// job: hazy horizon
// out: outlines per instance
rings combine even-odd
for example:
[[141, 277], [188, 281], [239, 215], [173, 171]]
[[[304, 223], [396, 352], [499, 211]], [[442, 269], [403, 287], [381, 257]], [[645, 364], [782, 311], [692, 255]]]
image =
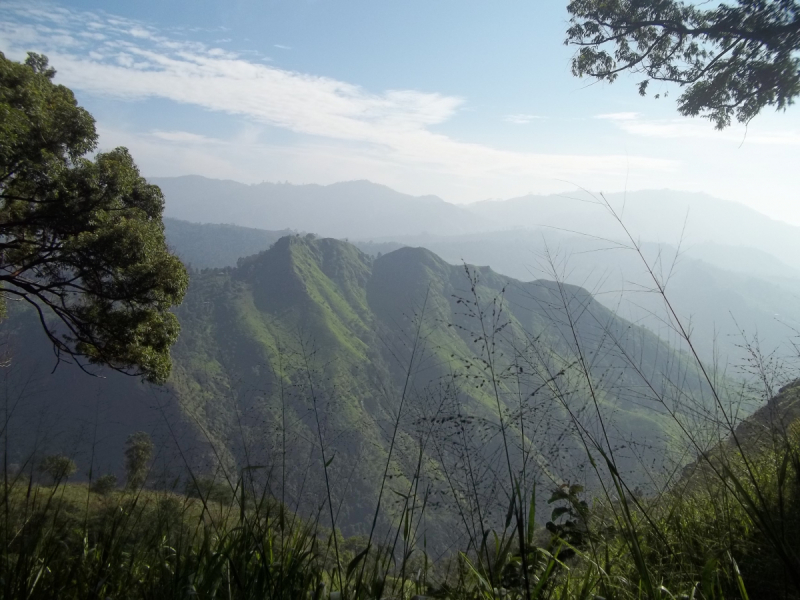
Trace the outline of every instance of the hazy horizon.
[[800, 112], [792, 106], [785, 113], [763, 112], [747, 126], [716, 131], [707, 120], [679, 117], [673, 100], [679, 88], [660, 86], [661, 100], [637, 95], [634, 77], [624, 76], [614, 85], [588, 85], [569, 74], [573, 49], [562, 45], [568, 16], [564, 5], [516, 3], [502, 7], [471, 3], [376, 5], [368, 2], [326, 3], [187, 2], [71, 0], [58, 2], [6, 2], [0, 22], [0, 50], [16, 61], [32, 50], [48, 55], [58, 81], [75, 90], [77, 100], [97, 118], [101, 150], [123, 145], [130, 149], [145, 177], [166, 177], [200, 173], [207, 177], [254, 183], [266, 180], [321, 184], [366, 179], [414, 196], [433, 194], [453, 204], [534, 194], [568, 193], [577, 188], [600, 190], [666, 189], [698, 191], [746, 205], [778, 220], [800, 225], [800, 204], [794, 200], [799, 181], [793, 158], [800, 143]]
[[[562, 198], [566, 200], [572, 200], [577, 195], [583, 194], [602, 195], [609, 197], [627, 194], [657, 193], [662, 192], [705, 196], [710, 199], [725, 202], [730, 202], [747, 208], [775, 221], [796, 227], [800, 227], [800, 223], [795, 223], [776, 218], [754, 206], [739, 201], [717, 196], [702, 190], [684, 190], [667, 187], [661, 188], [649, 188], [618, 190], [590, 190], [575, 188], [561, 192], [545, 193], [530, 192], [516, 196], [506, 197], [488, 197], [466, 202], [455, 202], [432, 193], [413, 194], [383, 183], [364, 178], [337, 181], [329, 183], [296, 183], [288, 180], [264, 181], [250, 183], [233, 179], [208, 177], [198, 173], [191, 173], [177, 176], [153, 177], [154, 180], [169, 179], [175, 179], [183, 177], [198, 177], [206, 179], [234, 183], [249, 186], [269, 185], [310, 186], [328, 187], [343, 184], [364, 182], [374, 185], [385, 187], [395, 192], [418, 198], [434, 197], [453, 206], [466, 208], [485, 202], [499, 203], [528, 197], [545, 198]], [[181, 216], [185, 220], [192, 220]]]

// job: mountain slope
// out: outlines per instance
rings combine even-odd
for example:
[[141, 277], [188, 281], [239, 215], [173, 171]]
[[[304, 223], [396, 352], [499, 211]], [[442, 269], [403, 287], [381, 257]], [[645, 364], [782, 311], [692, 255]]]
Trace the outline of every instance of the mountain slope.
[[[173, 202], [191, 220], [237, 220], [248, 225], [286, 217], [284, 225], [345, 237], [375, 240], [356, 244], [374, 254], [396, 248], [400, 243], [425, 246], [452, 263], [486, 264], [503, 274], [519, 279], [553, 276], [543, 258], [546, 249], [555, 254], [565, 282], [588, 287], [604, 304], [627, 318], [650, 328], [671, 341], [675, 339], [661, 299], [651, 292], [654, 285], [633, 253], [611, 249], [620, 242], [627, 243], [623, 229], [602, 206], [583, 193], [544, 197], [534, 196], [457, 206], [429, 198], [412, 198], [366, 182], [353, 182], [331, 186], [244, 185], [193, 177], [164, 180], [168, 213]], [[750, 359], [742, 333], [752, 342], [756, 337], [764, 353], [785, 352], [800, 322], [800, 229], [771, 219], [743, 205], [698, 194], [660, 190], [606, 195], [663, 276], [669, 275], [668, 293], [682, 321], [694, 331], [694, 342], [706, 360], [716, 360], [715, 355], [735, 366]], [[196, 242], [202, 235], [188, 235], [173, 245], [196, 267], [232, 265], [237, 251], [240, 256], [269, 247], [275, 237], [251, 244], [231, 242], [231, 229], [214, 234], [223, 248], [217, 255]], [[680, 241], [681, 257], [673, 270], [672, 263]], [[242, 231], [241, 242], [251, 237], [252, 231]]]
[[[694, 345], [709, 362], [715, 354], [732, 365], [740, 365], [751, 358], [744, 343], [757, 337], [763, 354], [787, 349], [800, 323], [800, 277], [797, 271], [768, 254], [749, 248], [706, 243], [686, 246], [675, 261], [677, 251], [673, 246], [642, 243], [645, 255], [667, 286], [668, 298], [683, 322], [692, 328]], [[603, 304], [629, 320], [648, 327], [669, 341], [675, 338], [661, 296], [652, 292], [654, 285], [640, 258], [632, 251], [613, 247], [609, 242], [548, 229], [516, 230], [445, 236], [426, 235], [398, 237], [408, 245], [426, 247], [453, 265], [463, 263], [489, 265], [498, 272], [521, 281], [558, 276], [568, 283], [585, 287]], [[240, 257], [267, 249], [282, 234], [227, 225], [200, 225], [168, 219], [166, 232], [171, 248], [196, 268], [234, 266]], [[354, 242], [358, 248], [375, 255], [403, 247], [402, 242]]]
[[[800, 323], [800, 278], [792, 278], [792, 269], [757, 251], [709, 244], [687, 247], [678, 252], [673, 245], [642, 243], [641, 249], [660, 280], [666, 284], [667, 296], [684, 325], [691, 328], [694, 344], [709, 362], [716, 355], [736, 366], [751, 358], [744, 343], [757, 337], [764, 353], [787, 351]], [[547, 229], [519, 230], [458, 236], [422, 236], [400, 239], [408, 243], [423, 245], [451, 263], [487, 264], [500, 273], [522, 280], [559, 277], [567, 283], [586, 287], [603, 304], [629, 320], [648, 327], [666, 339], [673, 341], [675, 334], [662, 297], [654, 292], [655, 284], [637, 253], [602, 239], [595, 239]]]
[[[454, 505], [470, 484], [463, 466], [464, 451], [471, 450], [473, 468], [482, 473], [478, 489], [500, 518], [507, 479], [503, 435], [509, 441], [514, 472], [529, 462], [532, 475], [546, 487], [565, 480], [593, 483], [580, 435], [613, 444], [618, 466], [633, 482], [646, 483], [646, 466], [674, 459], [671, 419], [665, 414], [665, 402], [681, 403], [687, 394], [700, 403], [705, 390], [688, 363], [654, 335], [615, 316], [581, 288], [545, 281], [519, 282], [485, 268], [471, 269], [450, 265], [426, 249], [405, 247], [374, 260], [346, 242], [297, 235], [281, 238], [269, 250], [241, 261], [237, 268], [195, 273], [184, 304], [177, 311], [183, 330], [174, 350], [174, 372], [167, 389], [159, 392], [130, 379], [107, 378], [93, 396], [116, 395], [110, 406], [137, 406], [136, 428], [149, 429], [169, 450], [173, 476], [187, 465], [203, 473], [222, 468], [234, 481], [253, 466], [275, 494], [305, 511], [317, 509], [330, 493], [340, 512], [339, 524], [350, 531], [362, 531], [371, 518], [390, 447], [389, 487], [399, 494], [407, 493], [416, 471], [431, 497], [430, 539], [445, 540], [458, 511]], [[74, 377], [66, 391], [76, 421], [92, 423], [92, 413], [76, 401], [90, 393], [85, 383], [95, 379]], [[111, 456], [113, 448], [101, 440], [94, 450]], [[399, 496], [392, 493], [386, 501], [389, 519]], [[56, 383], [66, 386], [67, 371], [59, 368]], [[114, 448], [119, 449], [125, 436], [115, 434]], [[147, 423], [148, 401], [156, 417]], [[51, 397], [66, 390], [49, 387]], [[681, 396], [671, 396], [678, 381]]]
[[[311, 469], [320, 470], [319, 436], [335, 458], [329, 469], [335, 494], [343, 494], [342, 482], [364, 502], [347, 502], [345, 522], [359, 523], [368, 513], [390, 444], [395, 417], [403, 404], [391, 473], [401, 490], [414, 466], [420, 436], [434, 435], [444, 447], [424, 453], [430, 468], [423, 474], [444, 503], [442, 472], [452, 467], [445, 441], [451, 433], [440, 421], [433, 432], [424, 428], [431, 419], [466, 417], [472, 443], [482, 442], [487, 471], [495, 474], [485, 484], [496, 493], [502, 468], [496, 399], [491, 392], [486, 360], [494, 360], [504, 418], [519, 412], [527, 424], [526, 443], [534, 446], [541, 478], [579, 477], [581, 446], [560, 400], [586, 415], [586, 428], [600, 435], [581, 373], [575, 369], [576, 343], [590, 358], [602, 413], [615, 422], [614, 440], [657, 446], [662, 459], [669, 444], [669, 425], [660, 408], [645, 396], [643, 385], [619, 350], [623, 348], [666, 394], [667, 381], [685, 374], [686, 368], [655, 335], [629, 325], [601, 306], [582, 289], [540, 281], [522, 284], [482, 268], [469, 280], [461, 268], [449, 265], [427, 250], [405, 247], [373, 261], [346, 242], [295, 236], [282, 239], [268, 251], [243, 261], [233, 272], [210, 272], [198, 278], [179, 314], [186, 330], [175, 349], [176, 362], [175, 387], [182, 398], [192, 398], [191, 413], [240, 466], [244, 453], [250, 462], [275, 466], [275, 457], [283, 441], [281, 428], [264, 430], [263, 424], [280, 420], [290, 429], [291, 456], [311, 456]], [[519, 407], [520, 400], [561, 370], [558, 392], [543, 393]], [[620, 453], [620, 464], [640, 482], [643, 474], [634, 454]], [[502, 293], [503, 317], [486, 312], [482, 322], [476, 311], [496, 309]], [[522, 369], [512, 382], [503, 378], [513, 363]], [[483, 325], [498, 330], [496, 335], [482, 333]], [[522, 432], [514, 425], [510, 434], [517, 440]], [[574, 315], [574, 335], [566, 315]], [[296, 493], [300, 484], [295, 480], [288, 483]], [[316, 496], [324, 493], [317, 479]]]

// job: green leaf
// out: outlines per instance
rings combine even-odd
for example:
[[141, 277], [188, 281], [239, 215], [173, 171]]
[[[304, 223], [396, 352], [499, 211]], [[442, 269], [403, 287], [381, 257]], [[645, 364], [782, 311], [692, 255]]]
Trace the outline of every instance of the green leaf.
[[715, 557], [711, 557], [706, 562], [701, 573], [700, 584], [702, 594], [704, 598], [711, 598], [713, 593], [714, 582], [716, 575], [718, 561]]
[[749, 596], [748, 596], [742, 576], [740, 571], [738, 565], [733, 557], [729, 553], [730, 559], [733, 567], [737, 585], [742, 600], [749, 600]]
[[346, 571], [346, 577], [349, 578], [354, 570], [358, 565], [366, 556], [370, 549], [370, 546], [368, 545], [351, 560], [348, 564]]

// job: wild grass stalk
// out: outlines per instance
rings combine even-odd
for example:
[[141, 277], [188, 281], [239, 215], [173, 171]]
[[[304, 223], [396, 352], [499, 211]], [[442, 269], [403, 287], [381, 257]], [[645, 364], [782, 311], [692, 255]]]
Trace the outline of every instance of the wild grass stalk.
[[[410, 389], [416, 365], [416, 359], [423, 346], [423, 329], [429, 294], [427, 289], [420, 313], [416, 316], [416, 325], [411, 346], [411, 351], [406, 368], [402, 390], [400, 395], [387, 454], [378, 493], [375, 510], [372, 517], [366, 548], [360, 558], [361, 564], [355, 585], [357, 594], [363, 585], [363, 577], [381, 509], [388, 476], [392, 462], [394, 449], [398, 434], [399, 428], [403, 415], [403, 411]], [[399, 522], [403, 521], [405, 506]]]
[[[510, 500], [509, 516], [513, 511], [516, 521], [516, 531], [518, 535], [519, 551], [526, 599], [531, 600], [531, 591], [528, 562], [528, 553], [525, 547], [524, 533], [525, 529], [524, 516], [522, 511], [523, 497], [515, 495], [519, 490], [518, 480], [514, 473], [510, 453], [509, 442], [499, 386], [497, 367], [495, 362], [496, 338], [505, 328], [508, 323], [504, 321], [503, 299], [504, 289], [491, 301], [492, 311], [488, 319], [477, 290], [479, 280], [474, 274], [470, 276], [470, 271], [464, 266], [470, 281], [470, 288], [476, 319], [480, 327], [480, 335], [476, 338], [480, 343], [483, 360], [491, 383], [491, 389], [496, 405], [503, 448], [508, 476], [508, 485]], [[525, 463], [523, 459], [523, 470], [522, 477], [524, 480]]]
[[306, 345], [303, 342], [301, 345], [302, 357], [308, 382], [310, 399], [312, 403], [322, 461], [327, 502], [331, 524], [331, 536], [334, 548], [336, 564], [335, 571], [341, 593], [346, 593], [342, 576], [342, 568], [337, 536], [336, 535], [336, 520], [334, 514], [334, 510], [328, 471], [330, 464], [335, 458], [335, 453], [328, 461], [325, 451], [326, 447], [323, 439], [322, 428], [319, 411], [317, 394], [316, 394], [310, 361], [311, 357]]

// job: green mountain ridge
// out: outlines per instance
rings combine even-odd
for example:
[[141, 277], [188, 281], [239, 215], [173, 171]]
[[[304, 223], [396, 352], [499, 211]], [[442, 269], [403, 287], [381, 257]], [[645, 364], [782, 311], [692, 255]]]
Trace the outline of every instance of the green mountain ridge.
[[[119, 427], [95, 444], [95, 453], [113, 469], [125, 435], [137, 429], [149, 430], [162, 448], [163, 481], [177, 478], [187, 465], [202, 473], [226, 472], [234, 481], [246, 469], [257, 467], [275, 495], [308, 512], [326, 501], [326, 474], [341, 526], [351, 532], [363, 531], [372, 516], [390, 447], [388, 510], [411, 485], [417, 470], [431, 497], [430, 539], [443, 543], [457, 514], [454, 505], [467, 482], [462, 460], [465, 447], [478, 451], [481, 489], [501, 517], [507, 473], [501, 440], [502, 428], [515, 449], [512, 469], [529, 460], [545, 488], [566, 480], [593, 484], [574, 419], [578, 419], [586, 435], [608, 435], [617, 449], [617, 463], [635, 482], [646, 483], [645, 464], [680, 460], [680, 449], [671, 447], [671, 422], [660, 405], [649, 396], [643, 375], [666, 397], [674, 380], [701, 402], [703, 388], [684, 359], [654, 335], [619, 318], [580, 288], [547, 281], [519, 282], [484, 268], [457, 267], [422, 248], [403, 248], [374, 259], [347, 242], [296, 235], [280, 238], [270, 249], [239, 261], [239, 267], [194, 272], [184, 304], [176, 310], [183, 330], [173, 350], [174, 372], [166, 389], [150, 388], [116, 373], [100, 381], [61, 367], [47, 381], [42, 399], [60, 393], [72, 419], [90, 423], [98, 418], [76, 400], [94, 394], [98, 404], [113, 391], [111, 404], [137, 414], [124, 434]], [[37, 325], [16, 318], [22, 340]], [[15, 367], [23, 373], [33, 362], [21, 352]], [[583, 368], [591, 375], [594, 397], [589, 393]], [[595, 401], [608, 425], [598, 419]]]
[[[658, 277], [665, 283], [669, 300], [684, 324], [691, 329], [694, 345], [704, 360], [727, 362], [732, 373], [739, 370], [750, 358], [745, 343], [758, 344], [763, 354], [791, 354], [791, 342], [800, 321], [799, 303], [800, 281], [791, 268], [766, 254], [751, 248], [707, 244], [691, 245], [681, 251], [669, 245], [642, 243], [642, 251]], [[406, 246], [423, 246], [453, 265], [470, 264], [490, 265], [494, 271], [524, 282], [538, 277], [553, 278], [553, 268], [564, 281], [588, 288], [599, 301], [622, 317], [652, 330], [669, 342], [675, 342], [674, 324], [666, 313], [663, 298], [652, 292], [654, 285], [639, 256], [630, 250], [608, 247], [608, 242], [549, 230], [500, 232], [445, 236], [426, 235], [400, 238], [400, 242], [352, 241], [355, 246], [369, 255], [385, 254]], [[240, 257], [266, 250], [286, 232], [255, 230], [229, 225], [203, 225], [168, 219], [166, 232], [171, 245], [181, 257], [196, 268], [235, 266]]]

